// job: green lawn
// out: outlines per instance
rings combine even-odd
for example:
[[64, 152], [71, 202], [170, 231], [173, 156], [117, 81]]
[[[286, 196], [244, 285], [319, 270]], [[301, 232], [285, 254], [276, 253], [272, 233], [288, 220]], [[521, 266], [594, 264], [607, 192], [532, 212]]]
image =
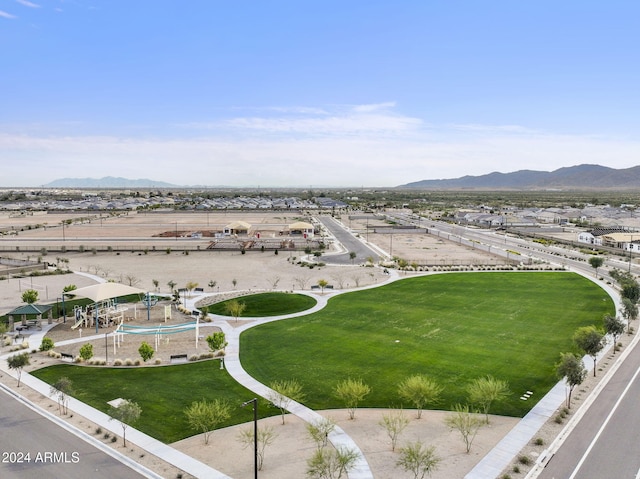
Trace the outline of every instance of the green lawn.
[[[245, 331], [241, 337], [241, 358], [244, 368], [253, 376], [266, 384], [275, 379], [296, 379], [303, 384], [311, 408], [343, 407], [330, 393], [337, 382], [348, 377], [361, 378], [373, 389], [362, 407], [400, 406], [396, 384], [409, 375], [419, 373], [430, 375], [445, 388], [440, 408], [447, 409], [452, 405], [466, 400], [465, 385], [469, 380], [488, 374], [508, 381], [513, 393], [510, 400], [492, 409], [495, 413], [522, 417], [557, 381], [553, 370], [560, 354], [573, 349], [571, 337], [578, 327], [590, 324], [601, 326], [604, 314], [615, 314], [613, 302], [599, 286], [574, 273], [455, 273], [406, 279], [379, 288], [345, 294], [333, 298], [324, 310], [308, 316], [270, 323]], [[518, 399], [527, 389], [534, 392], [532, 399], [526, 402]]]
[[[254, 317], [277, 316], [295, 313], [309, 309], [316, 305], [316, 300], [308, 295], [276, 292], [270, 293], [262, 293], [244, 296], [235, 299], [238, 301], [245, 304], [245, 309], [240, 317]], [[229, 316], [226, 306], [230, 300], [214, 304], [208, 307], [208, 312], [212, 314], [223, 315]]]
[[[253, 421], [253, 414], [251, 406], [242, 408], [241, 403], [255, 397], [254, 393], [241, 386], [219, 367], [219, 361], [215, 360], [169, 366], [134, 368], [112, 368], [86, 367], [71, 365], [57, 365], [34, 371], [33, 375], [50, 384], [64, 376], [71, 379], [76, 393], [72, 396], [106, 413], [109, 408], [107, 401], [117, 398], [132, 399], [142, 407], [142, 413], [135, 427], [149, 435], [167, 443], [176, 441], [200, 432], [190, 429], [183, 412], [194, 400], [225, 398], [232, 404], [231, 418], [219, 427], [223, 427]], [[262, 403], [259, 407], [260, 418], [277, 414], [279, 411]]]
[[[241, 361], [248, 372], [267, 385], [275, 379], [296, 379], [303, 385], [307, 398], [306, 404], [315, 409], [344, 407], [332, 397], [331, 391], [338, 381], [347, 377], [362, 378], [373, 389], [361, 407], [400, 406], [396, 384], [412, 373], [425, 373], [446, 387], [441, 408], [448, 409], [453, 403], [465, 401], [464, 385], [470, 380], [488, 374], [508, 381], [513, 393], [509, 401], [494, 408], [492, 412], [521, 417], [555, 384], [554, 364], [558, 361], [559, 353], [572, 350], [572, 333], [580, 326], [591, 324], [601, 325], [604, 314], [615, 314], [613, 302], [599, 286], [574, 273], [456, 273], [406, 279], [378, 288], [340, 295], [332, 299], [323, 311], [301, 317], [269, 323], [249, 330], [241, 335]], [[252, 408], [240, 408], [240, 404], [256, 395], [237, 384], [215, 360], [174, 366], [115, 369], [61, 365], [34, 371], [34, 375], [50, 383], [65, 375], [72, 380], [79, 399], [105, 412], [108, 408], [107, 401], [120, 397], [137, 401], [143, 409], [137, 428], [165, 442], [172, 442], [196, 433], [188, 429], [183, 412], [193, 400], [226, 398], [238, 406], [225, 426], [252, 421]], [[264, 295], [255, 295], [256, 307], [269, 316]], [[278, 413], [262, 403], [259, 408], [261, 417]], [[535, 391], [533, 398], [525, 403], [518, 398], [527, 390]], [[302, 295], [280, 294], [288, 300]]]

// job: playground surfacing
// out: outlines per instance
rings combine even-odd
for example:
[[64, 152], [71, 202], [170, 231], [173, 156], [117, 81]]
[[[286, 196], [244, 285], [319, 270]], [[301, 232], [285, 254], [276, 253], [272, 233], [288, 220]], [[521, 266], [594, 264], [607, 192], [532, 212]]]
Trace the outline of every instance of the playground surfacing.
[[[143, 341], [154, 347], [155, 353], [149, 364], [171, 364], [171, 356], [186, 354], [188, 358], [205, 354], [209, 352], [206, 336], [220, 329], [211, 323], [202, 322], [196, 338], [195, 317], [179, 312], [169, 301], [160, 301], [150, 309], [149, 317], [146, 309], [139, 303], [135, 309], [131, 304], [125, 312], [123, 325], [129, 334], [121, 334], [118, 344], [114, 346], [113, 333], [118, 329], [119, 321], [107, 327], [99, 327], [97, 335], [95, 326], [73, 328], [75, 321], [71, 318], [58, 324], [46, 334], [56, 343], [55, 351], [77, 356], [82, 345], [88, 343], [93, 344], [94, 360], [108, 359], [111, 365], [115, 359], [134, 361], [141, 358], [138, 349]], [[171, 307], [171, 317], [165, 320], [165, 306]], [[86, 337], [86, 341], [82, 341], [65, 344], [70, 340], [75, 340]], [[105, 341], [105, 333], [109, 334]]]

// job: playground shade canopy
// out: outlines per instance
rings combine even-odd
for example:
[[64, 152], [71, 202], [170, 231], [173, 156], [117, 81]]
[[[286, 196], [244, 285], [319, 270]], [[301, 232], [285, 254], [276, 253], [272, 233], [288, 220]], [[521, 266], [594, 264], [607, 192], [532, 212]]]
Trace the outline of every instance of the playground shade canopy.
[[104, 282], [66, 292], [63, 294], [91, 299], [95, 302], [98, 302], [118, 297], [134, 294], [147, 294], [144, 290], [118, 283], [110, 282]]

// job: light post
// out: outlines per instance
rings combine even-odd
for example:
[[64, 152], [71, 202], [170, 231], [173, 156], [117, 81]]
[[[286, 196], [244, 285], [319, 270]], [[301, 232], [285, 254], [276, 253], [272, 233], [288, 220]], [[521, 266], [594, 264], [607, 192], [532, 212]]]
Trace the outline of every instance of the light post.
[[633, 241], [633, 235], [630, 236], [629, 249], [629, 266], [628, 271], [630, 274], [631, 270], [632, 259]]
[[252, 403], [254, 418], [254, 479], [258, 479], [258, 442], [257, 433], [258, 435], [257, 426], [257, 404], [258, 398], [254, 398], [251, 400], [245, 401], [240, 407], [244, 407], [250, 403]]

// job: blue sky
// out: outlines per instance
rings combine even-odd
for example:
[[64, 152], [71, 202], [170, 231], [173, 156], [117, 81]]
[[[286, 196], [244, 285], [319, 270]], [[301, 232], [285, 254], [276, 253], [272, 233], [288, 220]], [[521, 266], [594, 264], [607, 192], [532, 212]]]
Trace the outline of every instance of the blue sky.
[[0, 187], [39, 186], [57, 178], [118, 176], [150, 179], [184, 185], [286, 187], [395, 186], [414, 181], [530, 169], [547, 171], [588, 162], [622, 169], [640, 164], [640, 28], [640, 1], [458, 0], [369, 0], [250, 0], [0, 0]]

